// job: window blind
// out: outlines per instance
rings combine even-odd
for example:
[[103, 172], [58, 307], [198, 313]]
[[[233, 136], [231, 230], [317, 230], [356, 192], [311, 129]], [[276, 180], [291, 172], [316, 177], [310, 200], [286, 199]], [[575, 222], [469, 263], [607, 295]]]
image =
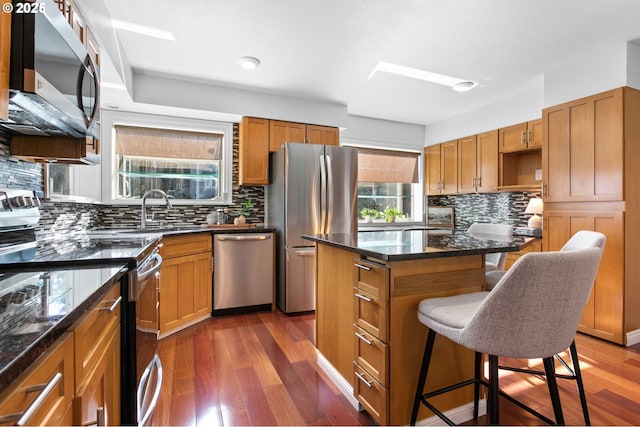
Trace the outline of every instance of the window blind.
[[363, 148], [358, 148], [358, 182], [365, 182], [404, 183], [419, 183], [419, 178], [418, 165], [419, 153]]

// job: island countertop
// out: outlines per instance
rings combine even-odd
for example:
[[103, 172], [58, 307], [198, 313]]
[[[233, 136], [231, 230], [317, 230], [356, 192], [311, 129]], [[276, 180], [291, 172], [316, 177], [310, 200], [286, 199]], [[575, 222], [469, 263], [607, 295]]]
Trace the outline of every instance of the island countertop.
[[309, 240], [353, 251], [361, 255], [373, 257], [386, 261], [396, 261], [418, 259], [484, 254], [492, 252], [509, 252], [518, 251], [530, 244], [534, 239], [530, 237], [517, 236], [501, 239], [491, 236], [479, 234], [471, 234], [466, 231], [449, 229], [409, 229], [401, 231], [361, 231], [356, 233], [314, 234], [303, 234], [303, 238]]

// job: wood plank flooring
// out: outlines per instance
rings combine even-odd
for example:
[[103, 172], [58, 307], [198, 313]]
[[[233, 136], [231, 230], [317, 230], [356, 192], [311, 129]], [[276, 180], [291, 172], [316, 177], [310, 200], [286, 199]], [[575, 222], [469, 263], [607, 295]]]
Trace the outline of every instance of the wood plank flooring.
[[[364, 412], [358, 413], [318, 367], [314, 344], [314, 318], [312, 314], [288, 316], [276, 311], [256, 313], [209, 319], [159, 341], [159, 353], [164, 369], [164, 381], [161, 396], [151, 421], [153, 425], [193, 426], [200, 425], [375, 425], [374, 421]], [[626, 348], [580, 334], [576, 337], [592, 424], [597, 425], [640, 425], [640, 346]], [[501, 388], [553, 419], [553, 414], [544, 379], [501, 370]], [[574, 381], [559, 380], [565, 420], [568, 425], [584, 425]], [[540, 425], [541, 421], [505, 400], [501, 400], [501, 423], [508, 425]], [[501, 361], [516, 366], [528, 361]], [[540, 361], [533, 360], [528, 362], [529, 366], [541, 365]], [[482, 417], [476, 424], [481, 424], [486, 421]]]

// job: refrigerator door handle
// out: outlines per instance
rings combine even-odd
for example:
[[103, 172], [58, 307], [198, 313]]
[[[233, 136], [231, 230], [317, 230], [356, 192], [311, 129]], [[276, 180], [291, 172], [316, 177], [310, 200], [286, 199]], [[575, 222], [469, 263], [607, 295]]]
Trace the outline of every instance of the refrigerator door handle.
[[320, 233], [326, 233], [327, 225], [327, 181], [326, 156], [321, 154], [320, 159], [320, 182], [321, 180], [320, 189], [320, 204], [321, 214]]
[[331, 160], [331, 156], [327, 155], [325, 157], [326, 161], [327, 175], [327, 185], [326, 194], [327, 198], [326, 207], [326, 222], [325, 233], [330, 233], [332, 226], [332, 215], [334, 208], [334, 199], [333, 184], [334, 186], [333, 172]]

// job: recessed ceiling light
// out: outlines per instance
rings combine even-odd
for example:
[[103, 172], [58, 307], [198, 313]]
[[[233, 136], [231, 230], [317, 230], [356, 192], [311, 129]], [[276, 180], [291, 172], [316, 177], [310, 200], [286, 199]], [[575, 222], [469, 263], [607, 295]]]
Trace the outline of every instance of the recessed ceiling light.
[[252, 70], [257, 68], [260, 64], [260, 62], [257, 58], [249, 56], [245, 56], [238, 58], [238, 60], [237, 60], [241, 67], [248, 70]]
[[465, 92], [470, 90], [474, 88], [477, 84], [477, 83], [470, 81], [461, 81], [452, 87], [454, 91], [461, 92]]
[[171, 41], [175, 41], [175, 37], [171, 32], [154, 28], [141, 25], [129, 22], [113, 19], [112, 22], [114, 28], [116, 29], [128, 31], [152, 37]]
[[402, 76], [426, 81], [451, 87], [455, 90], [460, 92], [469, 90], [478, 85], [476, 83], [471, 81], [418, 69], [382, 61], [381, 60], [370, 74], [368, 78], [370, 79], [374, 76], [376, 72], [384, 72]]

